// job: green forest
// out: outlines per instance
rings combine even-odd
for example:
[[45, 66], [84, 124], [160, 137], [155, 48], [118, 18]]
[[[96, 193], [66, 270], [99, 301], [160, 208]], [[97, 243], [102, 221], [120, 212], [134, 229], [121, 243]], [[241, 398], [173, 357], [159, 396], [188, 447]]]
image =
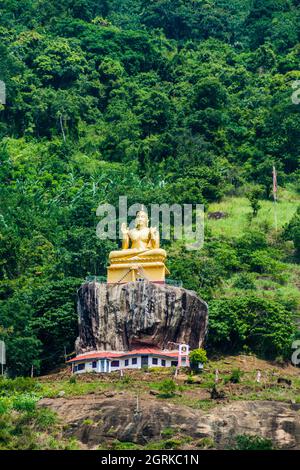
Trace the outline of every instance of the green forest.
[[[204, 247], [197, 251], [187, 251], [182, 243], [173, 241], [162, 243], [168, 252], [168, 265], [172, 279], [180, 280], [185, 288], [194, 290], [209, 304], [209, 330], [206, 346], [209, 355], [250, 352], [264, 358], [290, 360], [300, 316], [300, 40], [300, 0], [64, 0], [0, 0], [0, 80], [6, 84], [6, 103], [0, 106], [0, 338], [6, 341], [9, 375], [29, 375], [33, 365], [35, 375], [46, 373], [64, 362], [66, 354], [72, 353], [77, 332], [76, 291], [88, 275], [106, 276], [107, 254], [119, 246], [118, 241], [103, 241], [96, 237], [98, 204], [110, 203], [117, 206], [119, 196], [126, 195], [129, 203], [205, 204], [206, 213], [221, 210], [228, 216], [217, 221], [207, 218]], [[278, 228], [274, 226], [272, 171], [274, 164], [278, 174]]]

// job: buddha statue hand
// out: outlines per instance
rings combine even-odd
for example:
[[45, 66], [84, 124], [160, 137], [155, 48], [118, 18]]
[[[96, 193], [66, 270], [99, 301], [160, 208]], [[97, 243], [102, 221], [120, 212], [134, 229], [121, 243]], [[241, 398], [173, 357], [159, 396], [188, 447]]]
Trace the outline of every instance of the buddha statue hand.
[[157, 228], [155, 227], [150, 227], [150, 235], [152, 239], [155, 239], [156, 238], [158, 234], [157, 232]]
[[129, 231], [128, 227], [127, 227], [126, 223], [122, 223], [121, 227], [121, 231], [124, 236], [127, 235], [128, 235]]

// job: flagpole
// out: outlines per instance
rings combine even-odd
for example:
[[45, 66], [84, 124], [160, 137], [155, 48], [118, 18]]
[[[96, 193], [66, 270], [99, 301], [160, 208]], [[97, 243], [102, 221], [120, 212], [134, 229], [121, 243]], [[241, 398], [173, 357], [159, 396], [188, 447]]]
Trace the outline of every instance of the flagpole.
[[277, 200], [275, 195], [274, 200], [274, 213], [275, 225], [275, 229], [276, 233], [278, 231], [278, 227], [277, 212]]
[[277, 210], [277, 178], [276, 169], [274, 165], [273, 167], [273, 191], [274, 209], [274, 215], [275, 229], [276, 233], [278, 231], [278, 227]]

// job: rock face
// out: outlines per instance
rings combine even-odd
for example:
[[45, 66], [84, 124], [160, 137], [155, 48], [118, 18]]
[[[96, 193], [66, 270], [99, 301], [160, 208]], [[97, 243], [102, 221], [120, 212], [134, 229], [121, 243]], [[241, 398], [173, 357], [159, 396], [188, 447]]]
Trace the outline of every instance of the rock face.
[[78, 292], [79, 336], [76, 342], [76, 354], [94, 350], [125, 351], [140, 344], [156, 346], [162, 349], [172, 349], [172, 343], [188, 343], [192, 349], [202, 346], [206, 335], [208, 318], [208, 308], [206, 303], [197, 296], [195, 292], [181, 288], [160, 284], [156, 284], [146, 281], [141, 281], [117, 285], [93, 282], [83, 284]]
[[[132, 442], [143, 445], [152, 440], [158, 440], [162, 438], [162, 431], [166, 428], [172, 428], [182, 435], [191, 437], [196, 441], [203, 438], [211, 438], [216, 449], [222, 449], [235, 444], [235, 436], [245, 434], [256, 435], [270, 439], [277, 448], [284, 449], [300, 449], [300, 405], [273, 401], [239, 401], [219, 406], [207, 412], [200, 410], [164, 402], [150, 396], [140, 400], [139, 413], [136, 412], [136, 397], [118, 394], [113, 398], [90, 396], [73, 399], [43, 399], [39, 405], [51, 407], [58, 413], [67, 427], [66, 435], [75, 437], [89, 448], [95, 448], [102, 442], [117, 439], [121, 441]], [[90, 425], [85, 424], [87, 419], [94, 424]]]

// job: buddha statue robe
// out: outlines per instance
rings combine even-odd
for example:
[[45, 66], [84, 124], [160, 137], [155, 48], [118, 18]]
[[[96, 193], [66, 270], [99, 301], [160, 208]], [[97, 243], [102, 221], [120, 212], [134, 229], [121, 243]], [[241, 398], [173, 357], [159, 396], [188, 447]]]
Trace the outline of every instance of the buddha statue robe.
[[112, 251], [109, 256], [110, 265], [108, 269], [107, 283], [115, 283], [135, 281], [143, 278], [155, 282], [165, 282], [165, 275], [169, 273], [165, 265], [166, 251], [160, 248], [159, 233], [155, 227], [148, 227], [148, 218], [147, 213], [143, 211], [138, 211], [135, 221], [135, 227], [131, 230], [127, 228], [125, 224], [122, 225], [121, 230], [123, 238], [122, 243], [122, 250]]

